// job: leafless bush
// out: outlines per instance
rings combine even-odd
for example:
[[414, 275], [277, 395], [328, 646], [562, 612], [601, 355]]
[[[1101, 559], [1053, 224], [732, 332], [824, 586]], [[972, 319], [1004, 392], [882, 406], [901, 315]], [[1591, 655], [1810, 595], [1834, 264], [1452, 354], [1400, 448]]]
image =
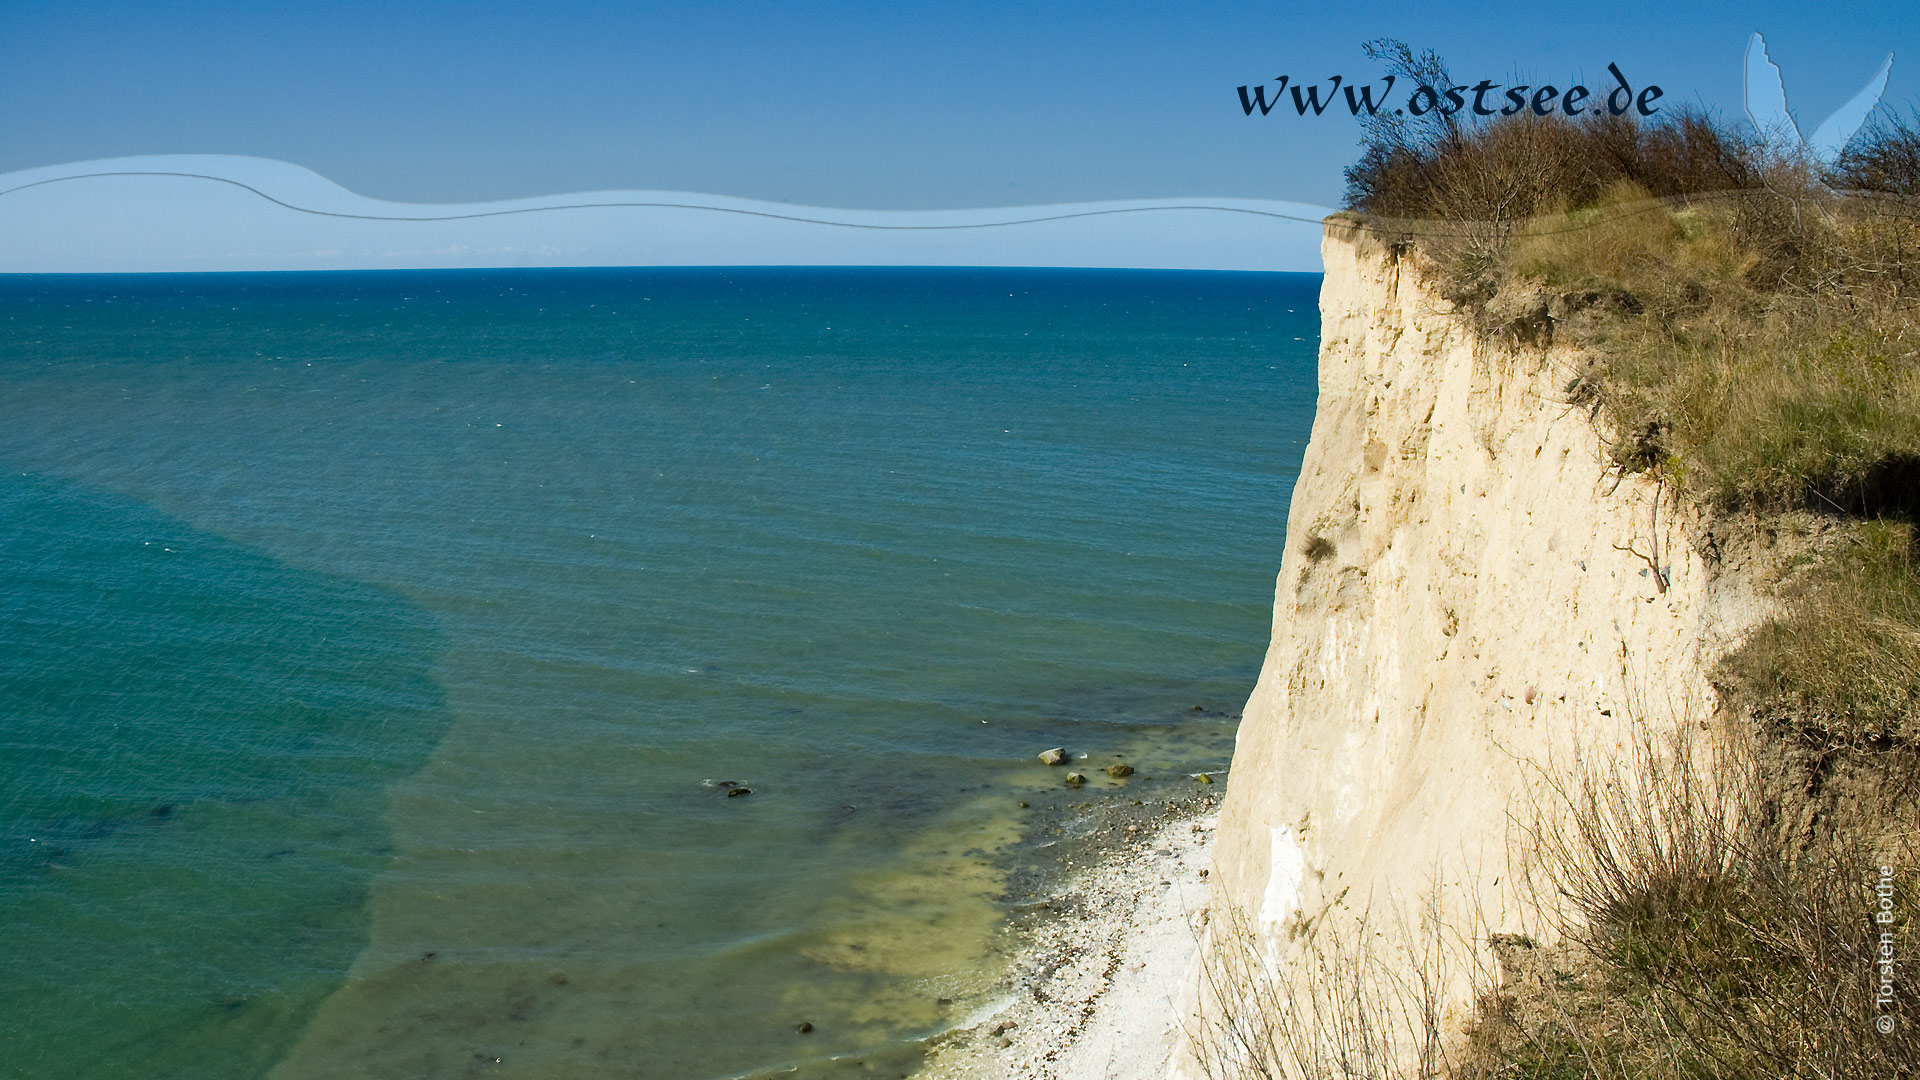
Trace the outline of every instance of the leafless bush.
[[1857, 191], [1882, 193], [1908, 197], [1920, 197], [1920, 110], [1903, 117], [1897, 115], [1876, 119], [1866, 131], [1849, 142], [1833, 169], [1833, 180], [1836, 185]]
[[1759, 142], [1736, 133], [1699, 110], [1683, 110], [1651, 121], [1596, 112], [1579, 117], [1525, 113], [1454, 127], [1447, 134], [1416, 141], [1398, 137], [1367, 143], [1360, 161], [1347, 170], [1349, 209], [1380, 218], [1454, 223], [1498, 218], [1509, 221], [1588, 206], [1608, 187], [1625, 180], [1662, 199], [1749, 190], [1786, 176], [1792, 163], [1770, 156]]

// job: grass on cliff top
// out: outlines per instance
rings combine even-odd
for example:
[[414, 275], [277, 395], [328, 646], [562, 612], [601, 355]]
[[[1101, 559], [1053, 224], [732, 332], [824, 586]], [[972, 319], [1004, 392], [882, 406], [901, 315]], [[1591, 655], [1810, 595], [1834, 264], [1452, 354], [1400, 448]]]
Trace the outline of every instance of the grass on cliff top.
[[1580, 367], [1567, 373], [1566, 400], [1591, 410], [1618, 470], [1652, 475], [1672, 493], [1731, 524], [1793, 513], [1825, 515], [1854, 535], [1784, 597], [1784, 611], [1717, 672], [1728, 698], [1782, 733], [1839, 746], [1920, 745], [1920, 587], [1913, 523], [1920, 520], [1920, 117], [1880, 122], [1855, 139], [1832, 168], [1776, 151], [1697, 112], [1662, 119], [1521, 117], [1373, 131], [1367, 155], [1349, 173], [1349, 201], [1375, 235], [1418, 258], [1434, 286], [1491, 339], [1572, 345]]
[[1419, 140], [1398, 129], [1349, 172], [1349, 203], [1380, 237], [1422, 253], [1440, 292], [1489, 334], [1573, 336], [1591, 346], [1592, 363], [1569, 393], [1598, 407], [1612, 433], [1614, 459], [1626, 469], [1656, 469], [1685, 494], [1723, 508], [1911, 515], [1920, 508], [1920, 130], [1904, 120], [1881, 123], [1856, 140], [1833, 169], [1779, 154], [1695, 112], [1649, 122], [1605, 115], [1578, 119], [1521, 117], [1430, 131]]
[[[1769, 209], [1723, 200], [1699, 206], [1671, 205], [1621, 181], [1593, 207], [1535, 220], [1520, 228], [1497, 257], [1502, 285], [1480, 312], [1493, 325], [1547, 313], [1561, 334], [1590, 344], [1591, 363], [1568, 389], [1572, 398], [1598, 407], [1610, 430], [1612, 458], [1624, 469], [1654, 471], [1684, 494], [1724, 510], [1804, 510], [1852, 515], [1910, 515], [1920, 508], [1920, 295], [1915, 292], [1913, 252], [1920, 251], [1920, 215], [1888, 214], [1884, 205], [1856, 206], [1836, 199], [1815, 222], [1769, 222], [1785, 236], [1759, 242], [1751, 217]], [[1789, 262], [1776, 248], [1789, 239], [1797, 246]]]

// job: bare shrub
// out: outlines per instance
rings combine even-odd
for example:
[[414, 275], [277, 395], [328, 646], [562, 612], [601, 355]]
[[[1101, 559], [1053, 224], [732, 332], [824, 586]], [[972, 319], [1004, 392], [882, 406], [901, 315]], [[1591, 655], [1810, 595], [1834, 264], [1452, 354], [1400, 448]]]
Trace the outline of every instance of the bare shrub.
[[1834, 167], [1832, 179], [1836, 185], [1858, 191], [1882, 193], [1908, 197], [1920, 197], [1920, 112], [1910, 111], [1908, 115], [1877, 118], [1867, 130], [1849, 142]]

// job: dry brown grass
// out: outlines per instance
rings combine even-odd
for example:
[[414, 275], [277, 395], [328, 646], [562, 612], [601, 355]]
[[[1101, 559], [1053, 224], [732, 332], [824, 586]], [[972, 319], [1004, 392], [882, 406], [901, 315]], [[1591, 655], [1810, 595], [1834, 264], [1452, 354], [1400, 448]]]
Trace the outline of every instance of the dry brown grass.
[[1310, 562], [1320, 562], [1332, 557], [1337, 553], [1336, 545], [1324, 535], [1313, 533], [1308, 536], [1302, 545], [1302, 552]]
[[[1920, 851], [1907, 822], [1825, 822], [1808, 832], [1793, 809], [1798, 797], [1768, 765], [1766, 745], [1726, 735], [1710, 756], [1689, 745], [1640, 744], [1629, 758], [1589, 769], [1558, 791], [1558, 809], [1532, 831], [1547, 882], [1572, 908], [1562, 929], [1575, 955], [1585, 957], [1582, 988], [1545, 1004], [1550, 1028], [1582, 1048], [1576, 1070], [1532, 1075], [1826, 1079], [1896, 1076], [1920, 1062], [1920, 1030], [1907, 1023], [1884, 1035], [1874, 1030], [1876, 867], [1887, 862], [1911, 870]], [[1904, 948], [1910, 948], [1915, 897], [1898, 896], [1895, 905]]]
[[[1805, 820], [1795, 788], [1804, 776], [1772, 756], [1767, 743], [1728, 732], [1703, 741], [1643, 738], [1620, 756], [1595, 759], [1567, 773], [1547, 773], [1541, 800], [1520, 822], [1528, 853], [1530, 903], [1554, 921], [1555, 944], [1467, 927], [1498, 956], [1500, 979], [1475, 978], [1479, 1006], [1463, 1040], [1446, 1038], [1441, 994], [1461, 954], [1431, 903], [1417, 932], [1397, 937], [1416, 944], [1384, 958], [1370, 951], [1365, 923], [1343, 933], [1301, 931], [1292, 963], [1276, 968], [1251, 920], [1233, 910], [1217, 916], [1202, 970], [1203, 1008], [1190, 1042], [1208, 1080], [1497, 1080], [1869, 1080], [1913, 1075], [1920, 1062], [1920, 997], [1899, 999], [1893, 1031], [1876, 1030], [1878, 932], [1894, 932], [1899, 956], [1910, 954], [1920, 898], [1910, 894], [1920, 862], [1920, 813], [1906, 800], [1887, 819]], [[1897, 867], [1890, 923], [1876, 922], [1878, 867]]]
[[1398, 245], [1419, 245], [1443, 270], [1436, 283], [1447, 298], [1466, 308], [1480, 308], [1500, 292], [1505, 276], [1503, 261], [1512, 240], [1536, 219], [1592, 207], [1623, 186], [1666, 200], [1753, 189], [1766, 169], [1780, 170], [1753, 140], [1741, 138], [1697, 111], [1684, 110], [1653, 124], [1601, 113], [1574, 119], [1525, 115], [1431, 129], [1419, 140], [1400, 133], [1371, 142], [1348, 174], [1348, 209], [1362, 213], [1375, 231]]
[[1231, 906], [1215, 914], [1202, 955], [1199, 1013], [1187, 1031], [1189, 1049], [1209, 1080], [1437, 1080], [1451, 1072], [1441, 1028], [1442, 996], [1453, 965], [1434, 897], [1414, 927], [1395, 923], [1399, 948], [1382, 957], [1366, 920], [1336, 929], [1296, 925], [1286, 960], [1269, 953], [1256, 923], [1246, 912]]
[[1564, 234], [1525, 238], [1512, 249], [1518, 275], [1558, 294], [1563, 316], [1577, 320], [1596, 299], [1609, 305], [1575, 324], [1596, 360], [1580, 386], [1612, 429], [1615, 461], [1630, 469], [1655, 469], [1683, 493], [1725, 511], [1806, 509], [1856, 515], [1913, 513], [1920, 500], [1920, 298], [1897, 291], [1760, 292], [1745, 281], [1763, 256], [1739, 245], [1722, 213], [1658, 209], [1582, 233], [1586, 248]]
[[1739, 705], [1765, 721], [1786, 726], [1789, 734], [1817, 739], [1825, 745], [1911, 747], [1920, 742], [1920, 690], [1914, 675], [1920, 671], [1920, 566], [1915, 563], [1914, 526], [1904, 522], [1874, 521], [1856, 528], [1831, 556], [1791, 590], [1785, 615], [1767, 624], [1725, 661], [1717, 675]]
[[[1920, 1029], [1903, 1017], [1890, 1033], [1876, 1031], [1877, 867], [1899, 866], [1906, 884], [1920, 854], [1910, 802], [1899, 820], [1807, 820], [1799, 812], [1798, 769], [1782, 769], [1768, 744], [1730, 731], [1713, 738], [1711, 753], [1682, 736], [1667, 742], [1644, 738], [1624, 757], [1602, 760], [1550, 785], [1527, 825], [1542, 897], [1561, 903], [1561, 947], [1508, 962], [1503, 988], [1484, 999], [1463, 1075], [1475, 1077], [1828, 1080], [1901, 1076], [1920, 1064]], [[1911, 949], [1915, 896], [1896, 894], [1893, 911], [1901, 949]]]

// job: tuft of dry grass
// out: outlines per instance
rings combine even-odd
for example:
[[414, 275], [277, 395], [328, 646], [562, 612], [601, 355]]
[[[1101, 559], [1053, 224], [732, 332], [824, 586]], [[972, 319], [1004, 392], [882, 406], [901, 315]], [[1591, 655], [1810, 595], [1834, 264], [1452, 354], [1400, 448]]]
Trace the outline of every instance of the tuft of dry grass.
[[1434, 896], [1416, 929], [1399, 926], [1400, 951], [1389, 957], [1377, 956], [1366, 919], [1339, 930], [1295, 925], [1296, 958], [1284, 964], [1265, 948], [1260, 929], [1246, 912], [1233, 906], [1215, 914], [1202, 952], [1200, 1009], [1187, 1034], [1189, 1047], [1208, 1080], [1437, 1080], [1451, 1072], [1441, 1025], [1442, 997], [1451, 967]]
[[1911, 819], [1872, 829], [1864, 822], [1828, 822], [1809, 832], [1793, 811], [1797, 795], [1767, 763], [1765, 744], [1728, 736], [1709, 754], [1681, 740], [1664, 746], [1644, 739], [1626, 757], [1600, 762], [1558, 786], [1529, 829], [1544, 884], [1566, 907], [1561, 928], [1565, 943], [1555, 955], [1533, 958], [1547, 970], [1531, 986], [1486, 999], [1471, 1044], [1474, 1076], [1762, 1080], [1835, 1080], [1897, 1076], [1920, 1060], [1920, 1028], [1904, 1023], [1876, 1030], [1878, 930], [1890, 927], [1910, 949], [1916, 897], [1895, 895], [1888, 923], [1877, 922], [1879, 866], [1889, 863], [1910, 872], [1920, 854]]
[[1313, 533], [1308, 536], [1302, 545], [1302, 552], [1310, 562], [1318, 563], [1334, 556], [1337, 552], [1336, 546], [1330, 539], [1318, 533]]
[[[1864, 523], [1790, 591], [1785, 615], [1764, 625], [1718, 667], [1716, 675], [1729, 697], [1752, 714], [1797, 736], [1814, 739], [1820, 747], [1874, 745], [1912, 747], [1920, 743], [1920, 579], [1912, 523], [1880, 520]], [[1920, 777], [1905, 777], [1906, 788], [1920, 788]]]

